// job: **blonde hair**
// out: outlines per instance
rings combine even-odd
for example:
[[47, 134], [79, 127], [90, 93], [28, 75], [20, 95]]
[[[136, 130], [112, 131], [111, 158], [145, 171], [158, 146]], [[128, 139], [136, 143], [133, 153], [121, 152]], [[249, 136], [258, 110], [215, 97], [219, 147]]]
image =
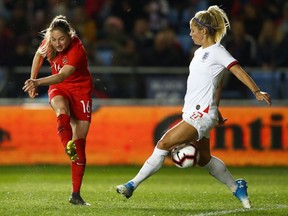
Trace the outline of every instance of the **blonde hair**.
[[226, 35], [226, 32], [227, 28], [230, 28], [230, 24], [229, 20], [225, 11], [220, 8], [216, 5], [212, 5], [214, 6], [211, 6], [206, 10], [201, 11], [197, 12], [190, 22], [191, 24], [191, 22], [200, 29], [206, 28], [208, 30], [208, 34], [211, 35], [216, 42], [220, 42], [222, 38]]
[[53, 19], [48, 28], [42, 31], [41, 34], [44, 38], [44, 40], [43, 38], [44, 43], [38, 50], [38, 51], [42, 56], [46, 56], [49, 62], [50, 61], [57, 55], [57, 52], [53, 47], [50, 42], [51, 38], [51, 32], [54, 30], [59, 30], [66, 34], [71, 38], [76, 35], [76, 32], [71, 26], [64, 15], [58, 15]]

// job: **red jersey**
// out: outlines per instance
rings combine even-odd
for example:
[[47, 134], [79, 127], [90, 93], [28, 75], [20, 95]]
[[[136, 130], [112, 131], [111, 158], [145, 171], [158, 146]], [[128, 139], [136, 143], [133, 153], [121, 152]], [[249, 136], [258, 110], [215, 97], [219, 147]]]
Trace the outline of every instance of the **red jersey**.
[[57, 54], [56, 57], [51, 60], [50, 63], [52, 71], [52, 74], [57, 74], [61, 69], [64, 65], [69, 65], [75, 67], [76, 69], [73, 73], [62, 82], [57, 84], [50, 85], [48, 93], [50, 102], [54, 96], [60, 95], [66, 98], [69, 102], [70, 110], [73, 117], [80, 120], [91, 121], [92, 101], [91, 95], [92, 89], [92, 80], [91, 75], [88, 69], [88, 62], [86, 52], [82, 43], [79, 38], [75, 36], [72, 39], [71, 43], [67, 49], [62, 52]]
[[57, 74], [64, 65], [70, 65], [76, 68], [73, 74], [68, 77], [62, 82], [54, 85], [50, 85], [50, 89], [53, 88], [64, 88], [70, 90], [83, 91], [83, 89], [85, 93], [91, 93], [92, 85], [92, 80], [91, 75], [88, 69], [88, 61], [86, 52], [84, 47], [80, 39], [75, 35], [72, 39], [71, 43], [67, 49], [62, 52], [57, 54], [55, 58], [51, 60], [50, 64], [52, 70], [52, 74]]

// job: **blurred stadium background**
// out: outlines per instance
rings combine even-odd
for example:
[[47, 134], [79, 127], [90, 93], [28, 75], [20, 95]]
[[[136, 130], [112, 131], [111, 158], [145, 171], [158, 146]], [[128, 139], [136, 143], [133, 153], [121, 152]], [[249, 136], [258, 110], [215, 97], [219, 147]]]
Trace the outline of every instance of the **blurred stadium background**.
[[[210, 5], [218, 4], [227, 12], [231, 23], [231, 29], [222, 43], [241, 64], [263, 90], [271, 93], [273, 105], [269, 107], [256, 101], [253, 95], [237, 80], [226, 71], [224, 81], [221, 110], [228, 121], [225, 127], [216, 127], [211, 134], [213, 153], [220, 156], [228, 165], [269, 165], [288, 166], [288, 114], [287, 109], [288, 89], [288, 3], [284, 0], [239, 0], [235, 1], [187, 0], [61, 0], [0, 0], [0, 165], [45, 163], [54, 164], [64, 164], [68, 163], [57, 137], [55, 117], [48, 104], [45, 86], [40, 88], [38, 99], [30, 100], [21, 89], [25, 80], [29, 78], [30, 68], [33, 56], [41, 40], [40, 31], [45, 29], [55, 15], [62, 14], [66, 16], [83, 41], [89, 56], [89, 63], [95, 87], [93, 94], [94, 101], [92, 123], [88, 141], [87, 153], [88, 163], [100, 165], [115, 164], [142, 164], [152, 150], [156, 140], [170, 126], [179, 120], [185, 92], [189, 62], [196, 48], [189, 36], [189, 21], [197, 11], [205, 9]], [[38, 76], [45, 76], [51, 72], [46, 61]]]

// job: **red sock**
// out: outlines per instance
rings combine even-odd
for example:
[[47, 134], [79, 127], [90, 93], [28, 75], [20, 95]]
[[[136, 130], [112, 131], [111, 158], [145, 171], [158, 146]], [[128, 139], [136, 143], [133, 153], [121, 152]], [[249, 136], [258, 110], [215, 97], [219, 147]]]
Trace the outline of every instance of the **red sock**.
[[78, 139], [74, 141], [76, 145], [76, 149], [78, 157], [78, 159], [74, 162], [71, 163], [72, 184], [72, 192], [79, 193], [82, 183], [83, 176], [85, 171], [86, 163], [86, 156], [85, 152], [86, 140], [84, 139]]
[[69, 116], [66, 114], [60, 114], [57, 118], [57, 126], [58, 134], [64, 147], [66, 147], [68, 141], [72, 139], [72, 129], [70, 123], [70, 116]]

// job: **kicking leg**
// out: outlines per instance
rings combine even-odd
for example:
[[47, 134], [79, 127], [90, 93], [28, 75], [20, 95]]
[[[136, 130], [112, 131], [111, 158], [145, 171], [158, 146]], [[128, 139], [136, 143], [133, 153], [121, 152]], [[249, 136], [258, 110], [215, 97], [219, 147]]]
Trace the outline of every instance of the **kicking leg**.
[[195, 128], [183, 121], [182, 121], [167, 132], [165, 134], [158, 142], [152, 154], [144, 164], [136, 176], [125, 184], [116, 186], [116, 191], [123, 195], [127, 198], [131, 197], [134, 191], [138, 186], [140, 184], [149, 177], [158, 171], [162, 166], [166, 157], [171, 149], [175, 146], [197, 138], [198, 134]]

